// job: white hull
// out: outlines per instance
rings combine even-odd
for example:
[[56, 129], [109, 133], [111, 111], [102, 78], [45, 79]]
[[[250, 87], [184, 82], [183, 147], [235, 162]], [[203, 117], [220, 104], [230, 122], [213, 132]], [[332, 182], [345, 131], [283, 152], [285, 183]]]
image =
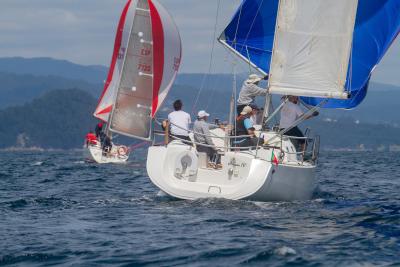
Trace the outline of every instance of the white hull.
[[283, 163], [276, 165], [270, 162], [272, 149], [260, 149], [255, 157], [256, 151], [226, 152], [222, 157], [222, 169], [218, 170], [202, 166], [195, 148], [175, 141], [166, 146], [153, 146], [149, 148], [147, 163], [147, 171], [152, 182], [160, 189], [169, 195], [182, 199], [213, 198], [223, 198], [236, 200], [245, 199], [256, 201], [282, 201], [307, 200], [311, 198], [316, 187], [315, 172], [315, 165], [310, 163], [304, 163], [284, 157]]
[[86, 155], [84, 155], [87, 160], [93, 161], [97, 163], [124, 163], [128, 160], [129, 156], [129, 154], [123, 155], [119, 155], [118, 152], [118, 146], [113, 146], [111, 153], [109, 153], [105, 154], [99, 145], [89, 145], [89, 146], [85, 148], [84, 153]]

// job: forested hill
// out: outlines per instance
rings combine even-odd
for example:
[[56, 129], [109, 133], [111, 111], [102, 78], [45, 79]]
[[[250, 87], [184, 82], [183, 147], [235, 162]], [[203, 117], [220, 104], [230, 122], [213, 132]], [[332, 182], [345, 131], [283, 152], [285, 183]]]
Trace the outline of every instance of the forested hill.
[[[37, 146], [44, 148], [78, 148], [82, 146], [83, 138], [87, 131], [94, 126], [95, 122], [92, 114], [101, 91], [106, 74], [107, 68], [99, 66], [81, 66], [67, 61], [44, 58], [33, 59], [13, 58], [0, 58], [0, 148]], [[398, 113], [400, 94], [400, 87], [382, 84], [372, 83], [366, 99], [360, 106], [351, 111], [335, 110], [322, 110], [319, 118], [308, 121], [303, 127], [307, 124], [322, 136], [322, 147], [331, 149], [340, 148], [353, 148], [362, 147], [374, 149], [388, 149], [392, 146], [400, 145], [400, 117]], [[176, 99], [182, 99], [184, 103], [184, 109], [193, 115], [201, 109], [205, 109], [212, 114], [213, 118], [218, 117], [222, 120], [226, 120], [229, 112], [229, 102], [232, 89], [232, 75], [222, 74], [217, 74], [206, 76], [202, 74], [180, 74], [177, 79], [159, 115], [164, 116], [172, 109], [172, 102]], [[238, 75], [237, 86], [240, 90], [241, 83], [247, 75]], [[279, 100], [279, 95], [275, 100], [275, 107]], [[69, 88], [80, 88], [75, 90]]]
[[[39, 147], [44, 148], [65, 149], [78, 148], [82, 147], [84, 137], [88, 130], [94, 128], [96, 121], [92, 116], [97, 100], [90, 94], [82, 90], [70, 89], [51, 91], [27, 104], [0, 110], [0, 149], [15, 147], [22, 148]], [[321, 135], [322, 143], [322, 149], [354, 149], [395, 150], [400, 149], [400, 128], [388, 125], [370, 124], [355, 121], [351, 118], [335, 120], [329, 120], [323, 117], [310, 120], [304, 124], [303, 128], [307, 125], [311, 127], [314, 132]], [[176, 85], [162, 113], [166, 114], [173, 99], [180, 98], [189, 105], [185, 107], [189, 112], [194, 95], [190, 93], [193, 88]], [[225, 104], [220, 95], [216, 94], [211, 98], [200, 101], [198, 105], [203, 107], [210, 103], [210, 99], [218, 101], [222, 105], [210, 107], [212, 118], [219, 117], [223, 120], [226, 115], [224, 111]]]
[[10, 58], [0, 58], [0, 72], [26, 75], [27, 74], [37, 76], [54, 76], [63, 77], [67, 79], [82, 80], [91, 83], [102, 83], [107, 74], [108, 68], [104, 66], [91, 65], [87, 66], [76, 64], [65, 60], [61, 60], [45, 57], [37, 58], [8, 57]]
[[42, 97], [22, 106], [12, 107], [0, 111], [0, 148], [15, 147], [32, 147], [68, 149], [81, 147], [83, 143], [83, 139], [89, 128], [93, 128], [96, 122], [92, 115], [96, 102], [95, 98], [90, 94], [82, 90], [71, 89], [67, 90], [59, 90], [48, 92]]
[[78, 88], [88, 92], [92, 95], [99, 95], [100, 92], [103, 85], [99, 83], [97, 84], [91, 84], [84, 80], [72, 79], [56, 76], [36, 76], [29, 74], [22, 74], [6, 73], [0, 72], [0, 109], [3, 108], [23, 104], [41, 96], [45, 93], [54, 90], [76, 88]]
[[[108, 68], [104, 66], [85, 66], [66, 61], [49, 58], [29, 58], [13, 57], [11, 58], [0, 58], [0, 109], [14, 105], [21, 105], [41, 96], [46, 92], [59, 89], [79, 88], [89, 92], [96, 98], [100, 95], [103, 86], [103, 82], [106, 78]], [[180, 73], [176, 79], [175, 86], [171, 92], [170, 98], [175, 97], [182, 97], [186, 102], [186, 109], [192, 109], [192, 104], [198, 99], [195, 109], [221, 109], [225, 112], [229, 102], [229, 98], [232, 90], [233, 78], [231, 74], [216, 74], [206, 75], [201, 73], [195, 74]], [[399, 106], [398, 101], [400, 97], [400, 86], [376, 83], [371, 82], [366, 99], [355, 109], [350, 111], [336, 110], [324, 110], [321, 115], [335, 119], [340, 119], [344, 117], [350, 117], [361, 122], [379, 124], [383, 123], [400, 126], [400, 118], [397, 111]], [[239, 90], [243, 80], [247, 77], [247, 74], [239, 74], [237, 78], [237, 86]]]

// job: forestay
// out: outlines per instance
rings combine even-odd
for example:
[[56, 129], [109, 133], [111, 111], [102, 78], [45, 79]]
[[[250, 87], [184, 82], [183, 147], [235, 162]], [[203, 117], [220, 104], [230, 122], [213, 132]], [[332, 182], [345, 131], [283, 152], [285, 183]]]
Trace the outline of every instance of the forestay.
[[[330, 99], [325, 103], [324, 108], [352, 108], [360, 104], [366, 95], [369, 81], [371, 74], [375, 67], [380, 61], [400, 31], [400, 0], [359, 0], [353, 40], [352, 51], [348, 67], [345, 87], [346, 91], [350, 93], [350, 99]], [[272, 51], [278, 11], [279, 0], [243, 0], [238, 10], [220, 37], [220, 41], [240, 57], [245, 60], [264, 73], [270, 73]], [[303, 97], [302, 100], [312, 105], [317, 105], [325, 98]], [[307, 1], [297, 1], [300, 2], [309, 2]], [[326, 1], [319, 1], [323, 3]]]

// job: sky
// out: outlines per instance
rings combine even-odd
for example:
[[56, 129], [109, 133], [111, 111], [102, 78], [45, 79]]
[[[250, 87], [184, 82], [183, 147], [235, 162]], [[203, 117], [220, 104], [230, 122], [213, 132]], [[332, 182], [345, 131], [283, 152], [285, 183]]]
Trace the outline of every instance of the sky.
[[[69, 60], [75, 63], [87, 65], [103, 65], [108, 66], [111, 58], [116, 28], [122, 8], [127, 0], [0, 0], [0, 57], [20, 56], [25, 57], [50, 57]], [[211, 64], [211, 73], [232, 72], [232, 56], [216, 42], [214, 36], [218, 36], [229, 21], [241, 0], [159, 0], [168, 10], [174, 18], [181, 34], [183, 46], [183, 53], [181, 73], [207, 72]], [[376, 81], [400, 86], [400, 38], [398, 38], [373, 75], [373, 80]], [[248, 66], [244, 64], [239, 64], [237, 72], [248, 72]], [[211, 61], [211, 49], [214, 45], [216, 51]]]

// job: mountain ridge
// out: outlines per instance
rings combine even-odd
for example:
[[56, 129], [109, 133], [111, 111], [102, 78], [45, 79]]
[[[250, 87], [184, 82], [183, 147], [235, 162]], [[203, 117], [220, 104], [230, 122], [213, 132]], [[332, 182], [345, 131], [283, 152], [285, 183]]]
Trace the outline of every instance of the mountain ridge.
[[[33, 147], [47, 149], [68, 149], [81, 148], [85, 134], [95, 126], [97, 120], [91, 115], [98, 101], [88, 92], [77, 89], [47, 91], [43, 96], [23, 105], [7, 108], [0, 111], [0, 149], [13, 148], [25, 149]], [[310, 127], [315, 134], [321, 135], [321, 150], [367, 150], [386, 151], [400, 149], [400, 128], [387, 125], [362, 123], [351, 119], [327, 120], [323, 118], [315, 118], [302, 124], [300, 128]], [[177, 85], [175, 93], [171, 95], [165, 103], [159, 116], [166, 115], [171, 109], [171, 103], [177, 97], [182, 98], [184, 103], [188, 103], [181, 93], [189, 88]], [[226, 112], [217, 108], [211, 114], [211, 120], [219, 116], [222, 120], [226, 120]], [[132, 139], [122, 139], [123, 143], [129, 144], [136, 141]], [[200, 105], [205, 104], [200, 100]], [[196, 118], [193, 114], [192, 119]]]
[[[103, 66], [84, 66], [64, 60], [58, 60], [50, 58], [37, 58], [27, 59], [19, 57], [0, 58], [0, 95], [0, 108], [23, 104], [41, 96], [48, 91], [62, 89], [79, 88], [89, 92], [96, 98], [100, 95], [107, 72], [107, 68]], [[176, 98], [184, 98], [186, 108], [194, 112], [199, 109], [212, 109], [217, 106], [226, 114], [229, 110], [229, 101], [233, 84], [232, 74], [214, 74], [208, 75], [200, 73], [183, 73], [178, 75], [169, 99]], [[389, 124], [396, 126], [400, 126], [400, 118], [395, 111], [397, 110], [400, 97], [400, 87], [371, 82], [369, 92], [364, 102], [355, 109], [350, 111], [325, 109], [321, 111], [322, 116], [331, 119], [336, 119], [349, 117], [353, 119], [368, 123]], [[243, 74], [237, 74], [237, 91], [239, 91], [241, 84], [247, 75]], [[91, 79], [84, 75], [88, 72], [92, 73]], [[275, 106], [279, 101], [279, 95], [275, 99]], [[26, 66], [20, 70], [15, 66]], [[201, 104], [195, 103], [195, 99], [199, 99]], [[13, 64], [4, 64], [7, 60]], [[166, 103], [167, 107], [171, 103]], [[72, 68], [71, 72], [67, 71]], [[62, 66], [66, 66], [64, 70]]]
[[0, 58], [0, 72], [20, 74], [29, 74], [39, 76], [45, 76], [50, 75], [73, 79], [83, 80], [90, 83], [98, 83], [104, 80], [107, 74], [108, 68], [100, 65], [90, 65], [86, 66], [77, 64], [66, 60], [62, 60], [45, 57], [37, 58], [9, 57], [5, 58]]

